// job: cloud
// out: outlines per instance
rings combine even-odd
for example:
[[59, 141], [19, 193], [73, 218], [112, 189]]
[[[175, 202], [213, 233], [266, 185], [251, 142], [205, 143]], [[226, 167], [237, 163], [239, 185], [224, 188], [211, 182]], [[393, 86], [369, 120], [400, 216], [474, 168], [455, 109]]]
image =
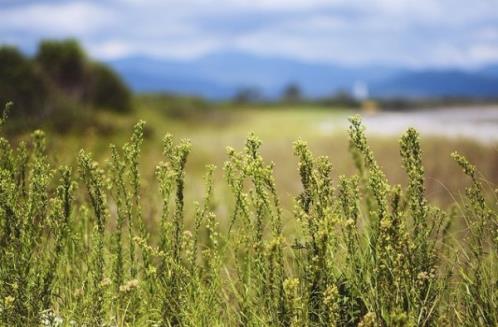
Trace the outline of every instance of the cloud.
[[124, 57], [128, 56], [133, 54], [133, 50], [129, 43], [127, 42], [116, 40], [106, 41], [101, 43], [95, 44], [89, 44], [88, 50], [98, 57], [102, 59], [112, 59]]
[[[156, 58], [173, 58], [185, 60], [192, 59], [211, 52], [212, 50], [220, 47], [219, 43], [216, 39], [202, 38], [191, 39], [171, 40], [166, 39], [150, 48], [151, 41], [144, 39], [135, 39], [130, 42], [129, 40], [125, 41], [115, 40], [107, 41], [100, 43], [90, 43], [86, 48], [95, 56], [104, 60], [108, 60], [131, 56], [137, 56], [144, 55]], [[151, 42], [157, 42], [156, 40]]]
[[32, 4], [25, 6], [15, 6], [0, 11], [0, 22], [2, 29], [44, 35], [57, 35], [61, 34], [84, 35], [101, 30], [108, 27], [113, 23], [115, 16], [111, 10], [92, 3], [84, 2], [73, 2], [69, 3], [50, 4], [46, 3]]
[[495, 42], [494, 44], [480, 44], [472, 46], [469, 51], [469, 55], [474, 63], [498, 61], [498, 46]]
[[466, 0], [275, 0], [164, 0], [54, 1], [11, 1], [0, 6], [0, 42], [12, 42], [26, 48], [37, 43], [41, 37], [78, 37], [94, 56], [105, 59], [134, 55], [146, 55], [160, 57], [190, 58], [224, 50], [240, 50], [265, 55], [276, 55], [308, 61], [342, 62], [354, 65], [369, 63], [384, 63], [415, 66], [468, 66], [482, 64], [496, 60], [496, 46], [498, 31], [498, 2], [494, 0], [475, 0], [470, 7]]

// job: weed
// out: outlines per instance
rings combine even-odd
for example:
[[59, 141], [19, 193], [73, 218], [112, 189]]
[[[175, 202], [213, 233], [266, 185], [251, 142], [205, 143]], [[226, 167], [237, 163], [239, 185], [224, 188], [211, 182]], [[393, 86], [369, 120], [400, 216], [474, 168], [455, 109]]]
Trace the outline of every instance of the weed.
[[[479, 171], [460, 154], [452, 154], [471, 182], [463, 199], [448, 210], [439, 209], [427, 200], [422, 155], [417, 132], [410, 128], [402, 137], [400, 143], [402, 164], [407, 176], [407, 187], [390, 183], [369, 147], [360, 118], [352, 117], [350, 128], [350, 148], [358, 171], [357, 175], [334, 178], [332, 165], [327, 157], [314, 156], [306, 142], [298, 141], [293, 145], [302, 187], [291, 208], [282, 205], [274, 176], [275, 164], [266, 162], [260, 153], [262, 142], [252, 133], [241, 151], [228, 147], [224, 171], [229, 193], [219, 193], [215, 166], [207, 166], [204, 198], [191, 206], [185, 197], [186, 167], [191, 145], [188, 140], [175, 141], [171, 134], [163, 138], [163, 161], [156, 165], [155, 179], [160, 201], [153, 196], [154, 185], [142, 177], [139, 162], [143, 139], [144, 121], [135, 125], [129, 142], [121, 147], [111, 145], [108, 165], [99, 165], [87, 151], [79, 152], [77, 175], [71, 167], [52, 165], [44, 133], [36, 130], [29, 141], [13, 144], [0, 136], [0, 320], [2, 325], [163, 326], [421, 326], [445, 325], [492, 326], [498, 324], [498, 220], [496, 196], [484, 188]], [[291, 236], [285, 229], [290, 225], [297, 227]], [[0, 128], [8, 117], [5, 112], [0, 121]], [[457, 236], [465, 234], [461, 242]]]

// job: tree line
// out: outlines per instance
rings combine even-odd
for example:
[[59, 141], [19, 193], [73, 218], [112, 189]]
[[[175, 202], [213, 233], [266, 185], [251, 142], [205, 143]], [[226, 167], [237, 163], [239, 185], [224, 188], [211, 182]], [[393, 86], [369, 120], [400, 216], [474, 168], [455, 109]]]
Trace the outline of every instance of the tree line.
[[34, 56], [28, 56], [22, 53], [18, 48], [11, 46], [0, 46], [0, 98], [1, 102], [12, 101], [15, 105], [11, 115], [15, 118], [20, 118], [34, 121], [66, 114], [72, 111], [100, 109], [122, 112], [127, 112], [131, 110], [131, 92], [123, 80], [111, 68], [104, 64], [90, 59], [76, 40], [70, 39], [63, 40], [44, 40], [40, 42]]

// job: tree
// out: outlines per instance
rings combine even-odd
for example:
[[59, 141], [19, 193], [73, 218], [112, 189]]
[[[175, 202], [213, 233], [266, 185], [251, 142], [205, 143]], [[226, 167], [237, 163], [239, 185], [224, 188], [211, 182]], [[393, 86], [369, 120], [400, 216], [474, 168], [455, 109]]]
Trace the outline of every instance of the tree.
[[301, 91], [299, 85], [295, 84], [296, 83], [291, 83], [285, 87], [282, 96], [282, 100], [286, 102], [299, 102], [301, 99]]
[[82, 86], [85, 79], [85, 70], [86, 60], [84, 52], [81, 48], [76, 40], [72, 39], [62, 40], [63, 41], [51, 40], [45, 40], [40, 43], [35, 59], [36, 63], [40, 66], [44, 73], [61, 89], [66, 93], [74, 97], [79, 98], [83, 91]]
[[77, 123], [81, 122], [80, 117], [91, 115], [87, 109], [92, 108], [105, 109], [123, 112], [131, 110], [131, 92], [121, 78], [110, 68], [102, 64], [91, 61], [87, 58], [84, 52], [75, 40], [70, 39], [59, 41], [42, 41], [34, 58], [25, 57], [16, 47], [0, 46], [0, 105], [8, 101], [14, 102], [12, 116], [21, 118], [22, 125], [35, 125], [45, 121], [59, 121], [61, 126], [72, 120]]
[[99, 63], [93, 63], [90, 65], [89, 72], [88, 83], [85, 97], [88, 102], [98, 107], [111, 109], [116, 111], [125, 112], [131, 110], [131, 92], [120, 77], [108, 67]]
[[72, 39], [60, 40], [45, 40], [40, 43], [37, 54], [35, 58], [36, 62], [55, 85], [63, 92], [64, 96], [68, 96], [78, 101], [83, 101], [100, 108], [109, 109], [122, 112], [129, 111], [131, 107], [131, 95], [129, 89], [118, 75], [108, 67], [103, 64], [89, 61], [86, 56], [85, 53], [76, 40]]
[[0, 48], [0, 100], [2, 107], [5, 102], [10, 101], [14, 102], [14, 108], [11, 114], [13, 116], [28, 116], [35, 118], [45, 114], [47, 99], [49, 92], [49, 88], [47, 83], [38, 69], [29, 59], [25, 58], [19, 50], [13, 47], [4, 46]]
[[233, 98], [233, 102], [241, 104], [250, 103], [256, 102], [261, 100], [261, 95], [260, 91], [256, 88], [249, 87], [245, 87], [240, 89], [236, 92], [236, 93]]

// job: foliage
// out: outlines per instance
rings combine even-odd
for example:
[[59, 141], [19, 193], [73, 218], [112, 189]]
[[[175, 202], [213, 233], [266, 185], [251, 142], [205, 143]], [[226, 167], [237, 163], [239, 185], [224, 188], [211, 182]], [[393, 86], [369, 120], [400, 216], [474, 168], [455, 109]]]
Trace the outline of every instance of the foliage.
[[91, 104], [100, 108], [106, 108], [121, 112], [129, 112], [131, 109], [131, 94], [124, 82], [114, 71], [104, 64], [98, 63], [92, 63], [89, 68], [90, 72], [88, 77], [89, 81], [86, 87], [86, 94], [85, 99]]
[[282, 100], [285, 102], [298, 102], [302, 99], [301, 90], [298, 84], [292, 83], [288, 85], [287, 85], [282, 92]]
[[52, 82], [56, 84], [58, 88], [62, 89], [69, 93], [74, 92], [78, 92], [78, 90], [84, 82], [86, 65], [86, 61], [85, 54], [75, 39], [62, 40], [64, 41], [47, 40], [41, 41], [35, 56], [35, 61]]
[[237, 104], [241, 104], [256, 103], [261, 101], [262, 100], [262, 96], [261, 91], [257, 88], [245, 87], [237, 90], [237, 91], [233, 97], [232, 101]]
[[95, 108], [111, 110], [119, 112], [127, 112], [131, 110], [131, 92], [117, 74], [104, 64], [92, 62], [88, 59], [83, 50], [75, 40], [69, 39], [60, 41], [46, 40], [41, 42], [34, 58], [27, 58], [16, 48], [5, 46], [0, 47], [0, 94], [3, 100], [7, 99], [15, 102], [15, 107], [12, 111], [13, 118], [21, 118], [28, 128], [41, 122], [56, 119], [68, 122], [76, 116], [85, 121], [85, 111]]
[[[194, 202], [192, 212], [184, 193], [188, 179], [185, 170], [191, 147], [189, 140], [176, 140], [169, 134], [163, 138], [163, 160], [156, 165], [154, 185], [144, 179], [138, 163], [143, 143], [144, 122], [137, 123], [128, 142], [122, 146], [111, 146], [111, 157], [106, 163], [97, 163], [89, 152], [81, 150], [77, 158], [77, 170], [67, 166], [56, 167], [51, 163], [44, 133], [36, 130], [28, 143], [12, 144], [0, 137], [0, 320], [2, 325], [157, 326], [423, 326], [442, 325], [493, 326], [498, 323], [497, 263], [498, 249], [498, 223], [496, 203], [491, 203], [476, 168], [458, 153], [454, 158], [471, 180], [460, 211], [438, 209], [426, 200], [421, 151], [417, 132], [411, 128], [402, 137], [400, 143], [402, 163], [408, 178], [407, 186], [390, 185], [367, 142], [361, 121], [355, 117], [350, 124], [350, 149], [357, 167], [357, 175], [334, 178], [328, 157], [314, 156], [305, 141], [296, 141], [294, 147], [302, 188], [290, 209], [281, 204], [273, 176], [275, 167], [261, 156], [262, 142], [252, 133], [241, 150], [227, 148], [227, 159], [223, 169], [229, 194], [216, 194], [216, 167], [206, 166], [205, 194], [201, 202]], [[463, 218], [467, 232], [463, 242], [453, 238], [451, 225]], [[298, 229], [289, 235], [284, 228], [290, 218], [297, 223]], [[220, 201], [230, 203], [228, 212], [217, 209]]]
[[21, 116], [33, 116], [37, 118], [43, 115], [47, 103], [47, 99], [49, 92], [49, 87], [47, 81], [33, 62], [23, 56], [16, 48], [4, 46], [0, 48], [0, 101], [10, 100], [16, 104], [16, 110], [12, 110], [12, 114], [13, 118]]

